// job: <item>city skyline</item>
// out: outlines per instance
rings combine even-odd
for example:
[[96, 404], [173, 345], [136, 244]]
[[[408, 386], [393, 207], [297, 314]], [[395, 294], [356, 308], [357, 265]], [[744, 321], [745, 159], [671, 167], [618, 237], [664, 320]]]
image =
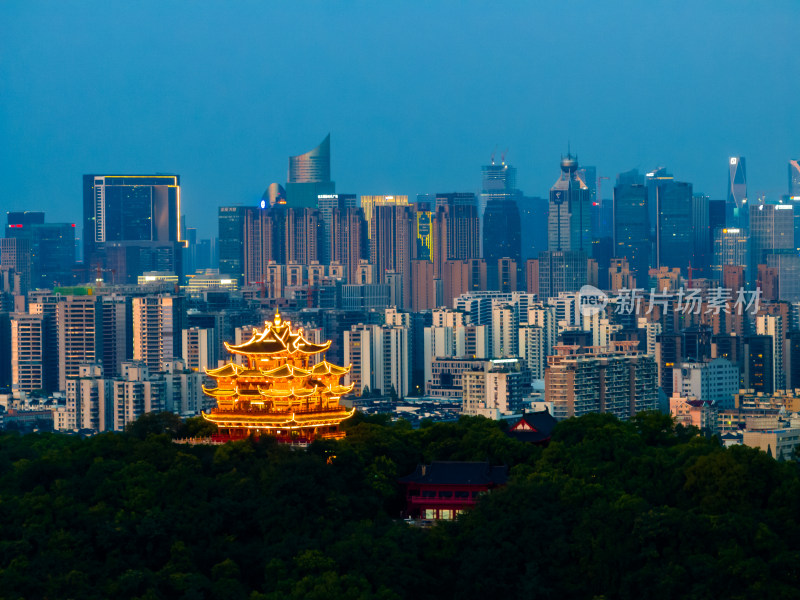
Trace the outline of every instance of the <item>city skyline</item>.
[[[800, 129], [800, 114], [791, 107], [799, 84], [784, 74], [798, 71], [800, 59], [791, 50], [792, 36], [800, 24], [800, 10], [790, 1], [755, 6], [740, 2], [713, 2], [700, 7], [669, 4], [607, 8], [581, 4], [567, 14], [559, 7], [513, 5], [487, 13], [479, 4], [468, 4], [456, 15], [445, 5], [424, 6], [400, 13], [387, 7], [354, 3], [308, 11], [301, 6], [268, 8], [246, 3], [223, 7], [202, 3], [190, 14], [177, 4], [125, 11], [99, 4], [47, 6], [48, 19], [41, 19], [43, 4], [10, 2], [0, 7], [0, 18], [11, 26], [0, 46], [0, 79], [6, 84], [0, 112], [0, 136], [9, 142], [0, 151], [0, 204], [4, 210], [45, 210], [53, 221], [75, 221], [80, 208], [83, 173], [180, 173], [187, 224], [209, 237], [218, 205], [256, 205], [270, 182], [285, 183], [287, 158], [307, 151], [331, 133], [331, 176], [339, 192], [377, 195], [480, 191], [480, 167], [503, 157], [517, 169], [518, 188], [532, 196], [544, 196], [551, 185], [559, 157], [571, 147], [582, 165], [597, 166], [597, 175], [611, 177], [636, 167], [643, 173], [662, 166], [713, 199], [725, 199], [728, 157], [747, 156], [749, 193], [775, 199], [786, 192], [786, 162], [800, 155], [795, 133]], [[138, 38], [143, 31], [154, 39], [144, 51]], [[570, 44], [563, 43], [561, 26], [570, 26]], [[731, 81], [738, 81], [736, 96], [726, 93]], [[699, 43], [666, 44], [667, 38]], [[332, 43], [340, 51], [321, 56]], [[744, 30], [752, 35], [734, 37], [729, 32]], [[88, 28], [95, 34], [88, 38], [77, 33]]]

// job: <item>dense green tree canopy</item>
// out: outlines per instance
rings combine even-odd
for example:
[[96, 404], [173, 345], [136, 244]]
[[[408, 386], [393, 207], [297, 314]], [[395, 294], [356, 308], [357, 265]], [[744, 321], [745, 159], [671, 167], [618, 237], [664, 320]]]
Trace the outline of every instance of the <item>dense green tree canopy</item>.
[[[777, 462], [758, 450], [741, 447], [726, 450], [693, 430], [674, 426], [670, 418], [652, 412], [625, 423], [607, 415], [592, 415], [559, 423], [546, 450], [506, 437], [502, 424], [480, 418], [463, 418], [455, 423], [425, 424], [415, 431], [405, 421], [393, 424], [383, 417], [356, 416], [347, 424], [348, 438], [337, 442], [318, 442], [305, 451], [280, 446], [270, 439], [247, 440], [216, 447], [174, 444], [171, 439], [207, 435], [202, 420], [179, 421], [167, 415], [146, 415], [122, 434], [104, 434], [85, 439], [52, 434], [0, 436], [0, 598], [188, 598], [274, 599], [281, 598], [704, 598], [797, 598], [800, 587], [800, 485], [796, 464]], [[475, 509], [456, 521], [421, 530], [399, 520], [403, 497], [396, 478], [431, 460], [487, 460], [512, 467], [510, 484], [484, 497]]]

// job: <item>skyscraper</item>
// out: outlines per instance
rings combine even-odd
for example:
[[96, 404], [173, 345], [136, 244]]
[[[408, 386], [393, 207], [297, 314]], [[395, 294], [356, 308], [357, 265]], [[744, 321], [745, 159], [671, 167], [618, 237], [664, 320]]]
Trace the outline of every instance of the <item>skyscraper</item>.
[[487, 165], [482, 167], [482, 190], [478, 202], [478, 213], [481, 220], [483, 219], [484, 213], [489, 201], [493, 199], [506, 199], [512, 197], [516, 190], [516, 180], [517, 170], [509, 165], [503, 160], [500, 164], [496, 164], [492, 156], [492, 165]]
[[703, 194], [694, 194], [691, 199], [692, 213], [693, 254], [692, 263], [694, 273], [701, 277], [705, 277], [709, 275], [712, 258], [713, 231], [710, 227], [710, 198]]
[[748, 268], [747, 247], [747, 236], [742, 229], [736, 228], [717, 228], [714, 233], [714, 256], [712, 264], [712, 275], [715, 280], [719, 281], [723, 281], [723, 267], [727, 265], [741, 266], [744, 270]]
[[548, 198], [517, 196], [516, 200], [520, 215], [520, 236], [521, 256], [522, 260], [535, 259], [541, 251], [547, 250], [547, 245]]
[[[123, 254], [125, 258], [146, 263], [148, 259], [141, 256], [154, 252], [154, 241], [172, 249], [167, 269], [182, 276], [181, 255], [178, 249], [182, 238], [180, 228], [180, 177], [176, 175], [83, 175], [83, 234], [84, 264], [89, 269], [106, 267], [104, 255], [109, 246], [114, 246], [116, 254]], [[135, 281], [140, 272], [130, 268], [128, 276]]]
[[649, 172], [645, 176], [645, 184], [648, 190], [648, 202], [651, 230], [654, 236], [658, 221], [657, 210], [657, 191], [659, 187], [674, 180], [674, 177], [667, 171], [666, 167], [660, 167]]
[[324, 140], [315, 148], [303, 154], [289, 157], [289, 165], [285, 192], [287, 205], [297, 207], [316, 207], [318, 195], [335, 194], [335, 183], [331, 180], [330, 157], [330, 133]]
[[613, 212], [614, 257], [625, 258], [633, 271], [639, 287], [644, 287], [647, 281], [650, 264], [650, 251], [651, 245], [647, 188], [644, 185], [644, 180], [636, 170], [619, 175], [614, 189]]
[[745, 157], [741, 156], [737, 157], [735, 156], [728, 159], [729, 166], [726, 207], [729, 220], [727, 224], [730, 227], [748, 228], [748, 223], [747, 189], [746, 178], [746, 168]]
[[656, 200], [657, 204], [656, 253], [657, 267], [680, 268], [685, 274], [693, 257], [694, 241], [692, 227], [693, 223], [692, 214], [692, 184], [683, 182], [669, 181], [657, 186]]
[[748, 281], [754, 283], [756, 278], [759, 264], [767, 264], [767, 254], [777, 251], [786, 250], [793, 251], [794, 245], [794, 230], [793, 207], [785, 204], [759, 204], [750, 214], [750, 256], [748, 274]]
[[800, 198], [800, 161], [796, 160], [790, 160], [788, 164], [788, 188], [789, 196]]
[[218, 215], [218, 237], [219, 267], [220, 273], [225, 274], [237, 279], [240, 285], [243, 281], [244, 275], [244, 225], [247, 208], [243, 206], [224, 206], [219, 208]]
[[434, 277], [443, 277], [444, 262], [451, 260], [464, 260], [480, 257], [479, 242], [479, 222], [474, 194], [455, 193], [453, 194], [436, 194], [436, 210], [433, 216], [433, 248], [432, 259], [434, 263]]
[[330, 134], [329, 133], [320, 144], [315, 148], [303, 154], [289, 157], [289, 167], [287, 179], [287, 183], [306, 183], [329, 182], [331, 178], [330, 163]]
[[332, 259], [331, 254], [331, 242], [333, 213], [335, 209], [345, 209], [349, 207], [360, 207], [360, 203], [356, 194], [323, 194], [318, 196], [317, 201], [317, 207], [320, 213], [321, 222], [320, 227], [319, 251], [320, 263], [325, 265], [329, 264]]
[[591, 250], [592, 233], [591, 228], [591, 204], [589, 187], [577, 176], [578, 165], [577, 158], [568, 154], [561, 162], [561, 174], [559, 178], [550, 190], [550, 201], [548, 219], [548, 249], [558, 251], [582, 251], [588, 254]]
[[517, 266], [521, 265], [520, 230], [520, 215], [515, 199], [510, 198], [493, 198], [488, 201], [484, 214], [483, 241], [483, 257], [486, 261], [489, 281], [497, 282], [498, 259], [509, 258], [513, 260]]
[[539, 254], [539, 294], [544, 298], [556, 296], [562, 291], [576, 291], [587, 282], [587, 258], [592, 249], [591, 228], [591, 205], [589, 188], [577, 175], [578, 164], [577, 158], [569, 154], [561, 159], [561, 175], [551, 189], [548, 216], [548, 251]]

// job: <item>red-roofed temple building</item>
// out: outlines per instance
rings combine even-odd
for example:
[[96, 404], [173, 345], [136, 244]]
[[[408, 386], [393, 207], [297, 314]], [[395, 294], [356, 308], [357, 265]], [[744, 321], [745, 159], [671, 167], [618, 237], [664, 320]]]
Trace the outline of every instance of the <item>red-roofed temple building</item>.
[[508, 477], [508, 466], [492, 466], [487, 462], [452, 462], [440, 461], [425, 465], [418, 465], [414, 472], [398, 481], [405, 487], [406, 506], [405, 516], [414, 519], [437, 520], [451, 520], [465, 510], [475, 505], [480, 495], [505, 484]]

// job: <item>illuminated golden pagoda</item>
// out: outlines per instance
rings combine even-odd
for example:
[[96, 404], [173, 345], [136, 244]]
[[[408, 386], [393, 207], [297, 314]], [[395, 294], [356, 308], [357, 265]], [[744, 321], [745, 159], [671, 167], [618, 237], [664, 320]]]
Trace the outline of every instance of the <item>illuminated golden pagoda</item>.
[[245, 357], [246, 366], [230, 362], [222, 367], [205, 371], [218, 384], [213, 388], [203, 388], [204, 393], [216, 400], [218, 406], [202, 416], [216, 424], [220, 432], [215, 439], [239, 439], [252, 433], [272, 435], [285, 442], [307, 442], [317, 439], [344, 438], [344, 432], [339, 431], [339, 424], [355, 412], [339, 404], [339, 399], [354, 387], [341, 385], [339, 379], [351, 369], [337, 366], [324, 360], [312, 365], [311, 358], [327, 351], [331, 342], [320, 345], [309, 342], [304, 337], [302, 328], [293, 331], [290, 321], [283, 321], [277, 311], [272, 322], [267, 321], [263, 330], [254, 330], [250, 340], [240, 345], [225, 344], [228, 352]]

